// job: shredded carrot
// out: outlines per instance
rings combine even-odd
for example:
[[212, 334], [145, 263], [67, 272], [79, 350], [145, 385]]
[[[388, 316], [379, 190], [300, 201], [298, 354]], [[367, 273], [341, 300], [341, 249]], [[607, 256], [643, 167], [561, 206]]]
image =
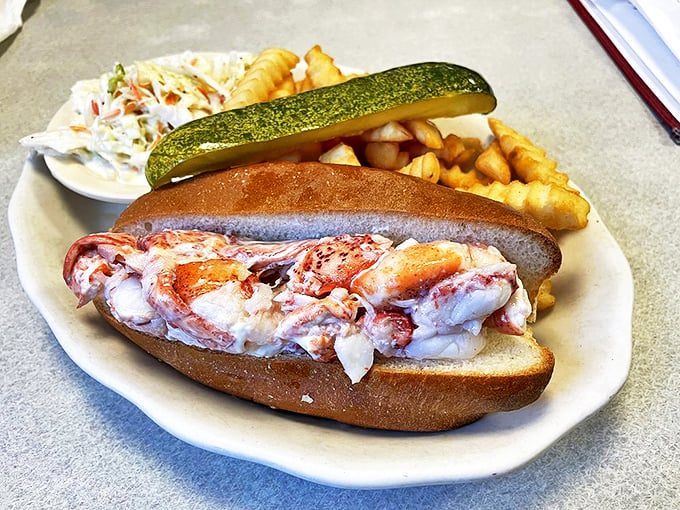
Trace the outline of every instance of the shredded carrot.
[[120, 109], [116, 108], [117, 109], [112, 110], [101, 116], [100, 115], [100, 119], [105, 120], [106, 120], [114, 118], [122, 113]]
[[160, 133], [157, 133], [154, 139], [149, 148], [149, 150], [152, 150], [157, 146], [161, 139], [161, 137]]
[[77, 133], [91, 133], [91, 132], [87, 127], [83, 126], [76, 125], [72, 125], [68, 127], [73, 131]]
[[143, 98], [138, 89], [132, 80], [129, 80], [129, 84], [132, 91], [134, 95], [138, 102], [141, 102]]
[[124, 113], [127, 114], [134, 112], [137, 107], [137, 105], [133, 102], [129, 102], [125, 104], [124, 109]]
[[180, 96], [171, 91], [170, 91], [165, 98], [165, 103], [169, 105], [173, 105], [177, 104], [180, 98]]
[[99, 107], [98, 103], [94, 100], [92, 100], [91, 103], [91, 107], [94, 114], [98, 116], [100, 114]]
[[197, 89], [206, 99], [210, 99], [209, 98], [208, 92], [205, 89], [201, 87], [197, 87]]

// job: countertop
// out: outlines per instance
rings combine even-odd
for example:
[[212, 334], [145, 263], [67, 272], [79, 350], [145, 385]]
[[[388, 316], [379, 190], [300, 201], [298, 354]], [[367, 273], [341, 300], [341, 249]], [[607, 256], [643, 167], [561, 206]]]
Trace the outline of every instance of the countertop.
[[[0, 507], [5, 508], [469, 508], [676, 508], [680, 506], [680, 452], [679, 355], [674, 330], [680, 310], [677, 300], [680, 192], [680, 151], [566, 1], [432, 1], [421, 4], [399, 0], [324, 2], [311, 0], [230, 2], [113, 2], [29, 0], [23, 12], [24, 27], [0, 44], [0, 174], [2, 194], [0, 297], [4, 311], [0, 318], [2, 402], [0, 413]], [[340, 63], [373, 71], [418, 61], [443, 60], [473, 67], [492, 83], [499, 102], [495, 115], [547, 148], [591, 200], [630, 263], [635, 289], [632, 324], [633, 358], [628, 381], [611, 401], [528, 464], [500, 477], [465, 483], [374, 490], [351, 490], [316, 484], [268, 467], [195, 448], [164, 431], [131, 403], [92, 379], [69, 359], [20, 285], [6, 210], [29, 152], [17, 143], [22, 136], [44, 129], [76, 80], [98, 76], [115, 61], [130, 62], [191, 49], [217, 51], [237, 49], [255, 52], [270, 46], [282, 46], [302, 54], [317, 42]], [[599, 342], [597, 336], [580, 341]]]

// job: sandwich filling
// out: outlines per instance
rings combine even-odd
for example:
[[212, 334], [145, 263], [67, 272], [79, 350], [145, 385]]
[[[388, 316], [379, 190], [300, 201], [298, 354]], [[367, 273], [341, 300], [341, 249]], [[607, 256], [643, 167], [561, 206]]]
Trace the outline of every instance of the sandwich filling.
[[338, 360], [353, 383], [360, 381], [373, 365], [376, 350], [383, 356], [419, 359], [464, 359], [473, 357], [485, 347], [485, 328], [492, 328], [509, 335], [523, 335], [532, 308], [513, 263], [508, 262], [495, 247], [477, 244], [463, 244], [445, 240], [423, 243], [410, 239], [397, 245], [381, 235], [359, 234], [270, 243], [193, 230], [166, 230], [138, 237], [122, 233], [94, 233], [75, 242], [65, 256], [64, 279], [82, 306], [98, 295], [103, 296], [114, 318], [130, 328], [160, 338], [229, 353], [268, 357], [284, 353], [307, 355], [320, 362]]

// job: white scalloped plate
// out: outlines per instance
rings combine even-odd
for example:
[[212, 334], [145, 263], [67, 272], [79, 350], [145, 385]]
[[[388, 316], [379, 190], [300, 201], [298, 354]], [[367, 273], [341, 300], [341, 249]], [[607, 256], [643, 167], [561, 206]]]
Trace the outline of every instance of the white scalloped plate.
[[[522, 410], [491, 415], [461, 429], [440, 433], [395, 433], [366, 430], [324, 420], [276, 411], [214, 391], [195, 383], [147, 355], [103, 323], [91, 305], [76, 311], [74, 298], [61, 279], [61, 264], [69, 245], [81, 235], [110, 228], [123, 206], [91, 200], [65, 189], [52, 179], [41, 157], [28, 158], [10, 203], [9, 214], [21, 283], [70, 358], [95, 379], [125, 397], [171, 434], [200, 448], [263, 464], [326, 485], [356, 488], [379, 488], [459, 482], [501, 475], [528, 463], [588, 416], [606, 405], [627, 379], [631, 358], [632, 279], [628, 263], [594, 208], [587, 229], [559, 236], [565, 262], [553, 285], [558, 301], [555, 309], [541, 318], [535, 326], [535, 335], [556, 354], [556, 366], [552, 380], [539, 400]], [[480, 116], [469, 116], [452, 122], [457, 132], [484, 135], [486, 127]]]
[[[150, 186], [142, 179], [137, 179], [133, 182], [107, 180], [74, 157], [66, 156], [44, 156], [45, 162], [53, 177], [70, 190], [92, 199], [114, 203], [128, 204], [146, 192], [150, 191]], [[60, 107], [48, 125], [48, 130], [69, 125], [74, 115], [71, 101], [69, 100]]]

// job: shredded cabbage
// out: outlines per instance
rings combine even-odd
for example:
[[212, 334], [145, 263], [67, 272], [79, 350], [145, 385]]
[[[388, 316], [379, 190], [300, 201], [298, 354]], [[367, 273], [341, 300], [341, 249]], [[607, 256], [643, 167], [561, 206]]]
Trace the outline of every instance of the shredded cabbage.
[[230, 97], [235, 84], [253, 62], [255, 55], [242, 52], [218, 53], [196, 53], [187, 51], [181, 54], [148, 61], [141, 61], [127, 67], [117, 62], [112, 70], [95, 79], [78, 81], [72, 86], [70, 99], [74, 112], [73, 118], [69, 125], [27, 136], [19, 142], [44, 154], [74, 157], [106, 179], [128, 182], [145, 182], [144, 169], [150, 152], [163, 136], [179, 126], [197, 118], [223, 111], [223, 105]]

